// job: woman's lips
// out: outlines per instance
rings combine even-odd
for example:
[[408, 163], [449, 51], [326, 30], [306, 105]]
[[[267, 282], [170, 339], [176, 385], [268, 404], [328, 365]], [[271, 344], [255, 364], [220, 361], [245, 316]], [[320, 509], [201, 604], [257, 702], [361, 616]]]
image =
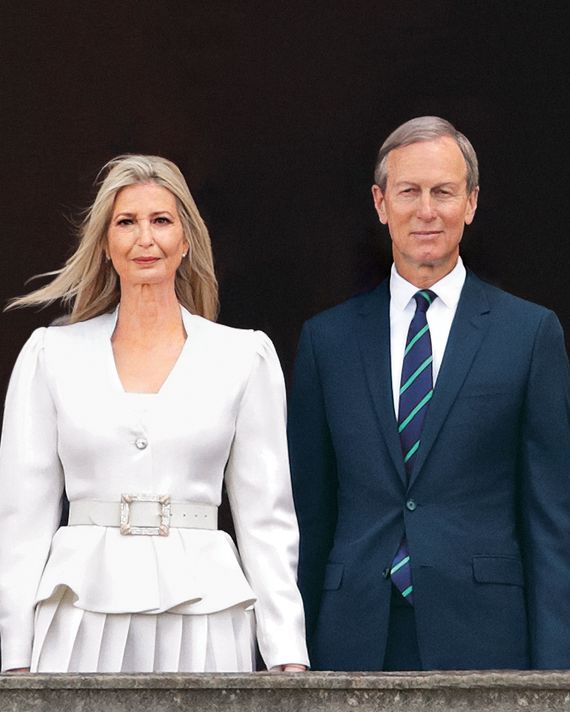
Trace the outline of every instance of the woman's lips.
[[145, 265], [153, 264], [157, 262], [159, 259], [158, 257], [138, 257], [140, 258], [135, 258], [133, 261], [138, 264]]

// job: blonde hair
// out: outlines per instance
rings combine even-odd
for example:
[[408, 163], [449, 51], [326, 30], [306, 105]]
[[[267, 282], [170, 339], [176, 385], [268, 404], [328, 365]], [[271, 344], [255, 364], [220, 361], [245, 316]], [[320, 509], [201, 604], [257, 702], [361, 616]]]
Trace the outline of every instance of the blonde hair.
[[50, 283], [24, 296], [11, 300], [7, 308], [31, 306], [45, 306], [60, 299], [66, 306], [73, 305], [65, 322], [72, 323], [85, 320], [112, 310], [120, 301], [119, 279], [110, 261], [106, 260], [105, 249], [108, 231], [115, 199], [121, 189], [131, 185], [152, 182], [169, 190], [175, 198], [185, 237], [189, 245], [188, 256], [182, 260], [175, 277], [175, 289], [178, 301], [192, 313], [215, 320], [218, 310], [218, 286], [214, 271], [210, 237], [206, 226], [191, 195], [185, 179], [176, 165], [167, 159], [158, 156], [125, 154], [115, 157], [104, 166], [98, 177], [104, 175], [94, 202], [88, 210], [79, 228], [79, 246], [62, 268], [39, 276], [56, 276]]

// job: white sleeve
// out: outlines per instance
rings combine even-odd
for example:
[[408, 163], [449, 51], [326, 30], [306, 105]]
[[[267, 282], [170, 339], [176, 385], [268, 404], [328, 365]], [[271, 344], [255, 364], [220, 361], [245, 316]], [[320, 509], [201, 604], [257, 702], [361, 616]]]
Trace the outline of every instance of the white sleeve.
[[258, 642], [261, 654], [268, 668], [287, 663], [309, 664], [305, 638], [303, 605], [296, 583], [298, 556], [298, 530], [292, 496], [286, 436], [286, 416], [284, 380], [277, 354], [269, 338], [260, 331], [253, 334], [257, 342], [253, 366], [240, 404], [235, 433], [225, 478], [240, 553], [245, 574], [257, 597], [255, 608]]
[[48, 554], [52, 537], [60, 522], [63, 475], [57, 452], [57, 432], [55, 408], [50, 394], [46, 376], [44, 342], [46, 328], [35, 330], [24, 346], [16, 362], [7, 392], [0, 450], [0, 637], [2, 648], [2, 670], [29, 666], [33, 636], [34, 603], [37, 588]]

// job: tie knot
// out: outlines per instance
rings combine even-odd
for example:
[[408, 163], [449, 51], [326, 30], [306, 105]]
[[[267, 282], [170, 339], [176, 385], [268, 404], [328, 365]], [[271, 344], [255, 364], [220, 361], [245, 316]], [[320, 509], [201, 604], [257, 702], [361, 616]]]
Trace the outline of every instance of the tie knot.
[[432, 291], [428, 289], [417, 291], [417, 293], [413, 296], [416, 302], [416, 311], [426, 312], [432, 303], [438, 296]]

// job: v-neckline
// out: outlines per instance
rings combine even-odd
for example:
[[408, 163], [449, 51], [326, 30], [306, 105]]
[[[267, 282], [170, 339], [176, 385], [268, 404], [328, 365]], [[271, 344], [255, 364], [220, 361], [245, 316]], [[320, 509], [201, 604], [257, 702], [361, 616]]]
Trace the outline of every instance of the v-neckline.
[[117, 323], [119, 307], [117, 306], [111, 315], [110, 328], [107, 334], [106, 342], [106, 346], [108, 354], [107, 358], [110, 362], [110, 368], [116, 388], [125, 396], [152, 396], [156, 398], [162, 394], [169, 385], [184, 358], [189, 346], [190, 338], [190, 323], [191, 317], [190, 313], [181, 306], [180, 307], [183, 326], [186, 333], [186, 338], [178, 355], [170, 370], [157, 391], [150, 392], [126, 390], [121, 379], [117, 366], [113, 349], [112, 338]]

